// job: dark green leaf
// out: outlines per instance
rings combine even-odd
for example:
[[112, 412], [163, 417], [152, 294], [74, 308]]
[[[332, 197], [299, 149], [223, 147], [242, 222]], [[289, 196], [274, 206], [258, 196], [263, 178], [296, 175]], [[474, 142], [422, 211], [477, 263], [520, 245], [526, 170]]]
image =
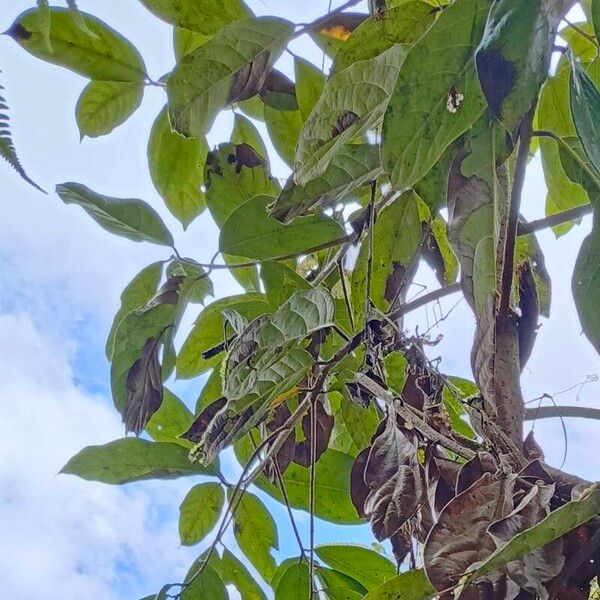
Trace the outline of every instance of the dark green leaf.
[[393, 188], [401, 190], [413, 186], [433, 167], [449, 145], [472, 125], [484, 111], [486, 102], [480, 87], [474, 63], [474, 51], [480, 41], [490, 6], [490, 0], [458, 0], [447, 7], [429, 30], [413, 47], [404, 62], [383, 122], [382, 165], [391, 178]]
[[584, 332], [598, 353], [600, 353], [600, 321], [598, 310], [600, 303], [600, 216], [600, 210], [596, 208], [594, 226], [592, 231], [584, 240], [577, 259], [573, 275], [572, 284], [573, 293], [580, 321]]
[[214, 472], [215, 465], [208, 470], [189, 461], [187, 449], [177, 444], [151, 442], [137, 438], [122, 438], [101, 446], [89, 446], [70, 459], [60, 473], [73, 474], [85, 479], [110, 484], [122, 484], [147, 479], [168, 478]]
[[341, 545], [328, 545], [318, 546], [315, 550], [317, 556], [331, 567], [361, 583], [366, 589], [370, 591], [396, 575], [396, 568], [392, 562], [380, 554], [372, 550], [359, 546]]
[[256, 259], [265, 260], [312, 251], [342, 242], [345, 236], [345, 232], [338, 222], [322, 214], [299, 218], [289, 225], [284, 225], [268, 216], [267, 209], [274, 198], [267, 196], [258, 196], [242, 205], [230, 216], [221, 229], [219, 247], [222, 252]]
[[81, 137], [87, 136], [92, 137], [97, 137], [108, 134], [128, 119], [140, 105], [143, 98], [144, 86], [142, 82], [91, 81], [83, 91], [78, 101], [76, 109], [76, 117]]
[[[275, 561], [271, 555], [271, 549], [277, 550], [279, 546], [277, 528], [276, 524], [269, 512], [260, 499], [252, 493], [245, 492], [240, 501], [234, 514], [234, 524], [233, 528], [236, 541], [250, 562], [268, 583], [276, 569]], [[229, 491], [228, 496], [231, 500], [231, 495]]]
[[232, 23], [219, 30], [214, 37], [182, 59], [168, 79], [169, 114], [173, 128], [186, 136], [203, 137], [210, 128], [218, 112], [230, 103], [254, 96], [262, 87], [270, 67], [283, 49], [292, 31], [291, 24], [281, 19], [266, 17], [255, 19], [247, 19]]
[[133, 199], [121, 199], [113, 198], [96, 193], [82, 184], [74, 183], [65, 183], [56, 186], [56, 192], [66, 204], [76, 204], [80, 206], [102, 227], [108, 231], [135, 241], [147, 241], [168, 246], [172, 246], [174, 242], [171, 234], [157, 212], [149, 205], [141, 200]]
[[154, 14], [168, 23], [205, 35], [213, 35], [225, 26], [235, 21], [252, 16], [251, 12], [241, 0], [139, 0], [143, 5]]
[[583, 148], [596, 171], [600, 173], [600, 94], [593, 81], [577, 61], [573, 59], [570, 84], [570, 98], [572, 118]]
[[146, 75], [144, 62], [138, 52], [126, 39], [95, 17], [86, 13], [82, 13], [86, 27], [95, 35], [91, 35], [80, 28], [67, 8], [52, 7], [51, 12], [50, 40], [53, 52], [48, 51], [39, 22], [39, 10], [29, 9], [20, 15], [6, 33], [25, 49], [36, 57], [67, 68], [75, 72], [96, 80], [123, 82], [142, 81]]
[[223, 489], [219, 483], [204, 483], [193, 486], [184, 499], [180, 507], [179, 526], [179, 531], [182, 544], [189, 546], [197, 544], [209, 534], [216, 525], [224, 505], [225, 497]]
[[275, 600], [309, 600], [310, 596], [310, 573], [309, 566], [304, 562], [300, 562], [291, 565], [287, 568], [277, 586], [275, 592]]
[[425, 573], [421, 568], [403, 573], [391, 579], [380, 586], [374, 589], [364, 597], [364, 600], [426, 600], [435, 596], [437, 592], [430, 583]]
[[166, 107], [158, 116], [153, 126], [150, 136], [147, 153], [150, 172], [154, 185], [172, 214], [180, 220], [184, 227], [188, 226], [194, 218], [200, 214], [205, 208], [205, 196], [201, 188], [204, 183], [204, 171], [203, 167], [208, 153], [208, 148], [204, 139], [186, 139], [171, 130]]

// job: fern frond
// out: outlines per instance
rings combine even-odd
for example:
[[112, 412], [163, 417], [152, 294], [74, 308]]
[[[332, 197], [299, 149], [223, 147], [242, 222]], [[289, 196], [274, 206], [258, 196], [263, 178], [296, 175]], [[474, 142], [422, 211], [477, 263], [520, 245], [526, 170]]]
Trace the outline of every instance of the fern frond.
[[0, 84], [0, 156], [14, 168], [23, 179], [36, 188], [46, 194], [44, 190], [28, 177], [20, 162], [13, 143], [9, 125], [8, 106], [3, 94], [4, 87]]

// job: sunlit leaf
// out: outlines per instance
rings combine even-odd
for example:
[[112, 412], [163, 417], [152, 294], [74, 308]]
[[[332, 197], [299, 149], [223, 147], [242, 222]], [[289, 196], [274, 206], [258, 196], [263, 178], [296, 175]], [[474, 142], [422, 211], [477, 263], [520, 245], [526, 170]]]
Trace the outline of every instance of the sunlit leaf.
[[168, 246], [172, 246], [174, 242], [171, 234], [157, 212], [145, 202], [135, 199], [118, 199], [99, 194], [79, 183], [65, 183], [56, 186], [56, 192], [66, 204], [76, 204], [80, 206], [102, 227], [110, 232], [127, 238], [134, 241], [147, 241]]
[[304, 562], [299, 562], [289, 566], [285, 571], [275, 590], [275, 600], [306, 600], [310, 595], [310, 585], [311, 587], [309, 565]]
[[180, 507], [179, 526], [179, 531], [182, 544], [188, 546], [196, 544], [203, 540], [216, 525], [225, 502], [225, 494], [221, 485], [217, 483], [204, 483], [193, 486], [187, 494]]
[[158, 411], [154, 413], [152, 417], [146, 426], [146, 430], [153, 440], [159, 442], [171, 442], [181, 444], [189, 448], [190, 444], [178, 437], [188, 429], [193, 420], [193, 415], [184, 403], [171, 392], [165, 388], [162, 403]]
[[128, 119], [140, 105], [143, 97], [144, 85], [140, 82], [91, 81], [83, 91], [77, 103], [76, 112], [77, 121], [81, 137], [96, 137], [108, 134]]
[[421, 568], [403, 573], [387, 581], [378, 587], [369, 592], [364, 598], [364, 600], [427, 600], [435, 596], [437, 592], [431, 585], [425, 573]]
[[94, 16], [82, 12], [86, 27], [95, 35], [91, 35], [81, 29], [67, 8], [53, 7], [51, 13], [50, 39], [52, 52], [48, 50], [40, 23], [38, 9], [30, 9], [20, 15], [6, 33], [27, 51], [39, 58], [64, 67], [92, 79], [117, 82], [138, 82], [146, 76], [144, 62], [135, 48], [123, 37]]
[[82, 450], [63, 467], [60, 473], [73, 474], [85, 479], [110, 484], [120, 484], [147, 479], [168, 478], [214, 472], [214, 466], [207, 470], [196, 464], [189, 463], [187, 449], [177, 444], [151, 442], [137, 438], [122, 438], [101, 446], [90, 446]]

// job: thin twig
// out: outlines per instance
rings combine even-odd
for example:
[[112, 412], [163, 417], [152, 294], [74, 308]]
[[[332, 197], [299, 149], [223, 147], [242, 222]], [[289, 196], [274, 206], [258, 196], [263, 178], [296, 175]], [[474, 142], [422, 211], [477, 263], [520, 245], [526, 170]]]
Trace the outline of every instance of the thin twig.
[[309, 600], [313, 600], [314, 594], [315, 544], [315, 493], [316, 471], [316, 440], [317, 434], [316, 419], [316, 409], [317, 395], [311, 403], [310, 414], [311, 442], [310, 445], [310, 458], [311, 462], [310, 467], [309, 504], [309, 534], [310, 554], [309, 573], [310, 587]]

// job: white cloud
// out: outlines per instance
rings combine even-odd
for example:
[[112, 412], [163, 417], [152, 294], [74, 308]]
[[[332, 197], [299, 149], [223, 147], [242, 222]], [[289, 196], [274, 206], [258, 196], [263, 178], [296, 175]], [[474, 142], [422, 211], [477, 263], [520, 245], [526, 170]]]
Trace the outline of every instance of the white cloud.
[[163, 583], [182, 576], [195, 555], [194, 551], [179, 549], [175, 509], [190, 483], [170, 482], [144, 483], [126, 489], [83, 481], [71, 476], [56, 475], [67, 460], [85, 445], [103, 443], [123, 434], [117, 415], [104, 399], [87, 394], [73, 385], [72, 374], [64, 353], [24, 315], [1, 315], [0, 320], [0, 355], [6, 358], [0, 363], [0, 401], [3, 407], [0, 431], [0, 530], [3, 534], [0, 549], [0, 578], [5, 596], [18, 600], [76, 598], [80, 600], [133, 598], [157, 591]]

